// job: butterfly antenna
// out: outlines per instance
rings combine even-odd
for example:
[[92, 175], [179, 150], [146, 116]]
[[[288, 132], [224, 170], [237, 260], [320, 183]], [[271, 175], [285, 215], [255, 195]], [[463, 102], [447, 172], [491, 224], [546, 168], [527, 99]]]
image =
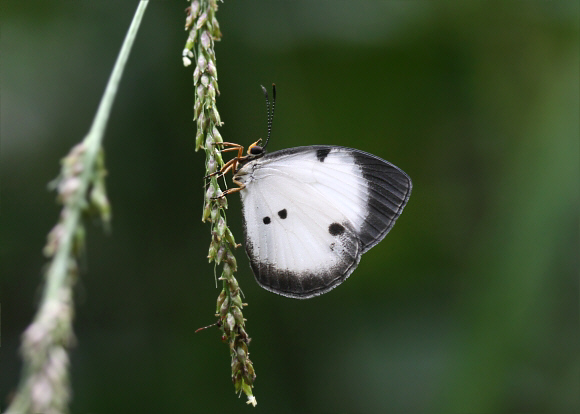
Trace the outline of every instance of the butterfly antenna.
[[272, 109], [270, 122], [272, 122], [274, 117], [275, 106], [276, 102], [276, 86], [273, 82], [272, 87], [272, 93], [273, 97], [272, 102]]
[[269, 97], [267, 91], [265, 87], [261, 85], [266, 101], [267, 111], [267, 123], [268, 121], [267, 130], [267, 139], [265, 143], [262, 148], [265, 148], [267, 145], [271, 136], [272, 124], [274, 114], [276, 98], [276, 91], [275, 84], [272, 84], [272, 91], [273, 97], [272, 106], [270, 112], [270, 104]]

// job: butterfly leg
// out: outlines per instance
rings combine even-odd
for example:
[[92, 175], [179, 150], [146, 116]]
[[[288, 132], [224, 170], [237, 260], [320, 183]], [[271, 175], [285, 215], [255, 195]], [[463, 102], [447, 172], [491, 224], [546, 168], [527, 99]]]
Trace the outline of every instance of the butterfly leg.
[[207, 175], [203, 178], [206, 179], [212, 177], [216, 175], [222, 176], [237, 165], [238, 157], [236, 157], [226, 162], [220, 170], [210, 174]]
[[216, 199], [221, 198], [233, 193], [241, 191], [245, 186], [243, 187], [237, 187], [228, 189], [224, 191], [221, 195], [216, 197], [212, 197], [212, 199]]
[[214, 145], [222, 145], [229, 146], [232, 148], [222, 149], [221, 148], [220, 152], [238, 151], [238, 155], [224, 164], [220, 170], [207, 175], [203, 178], [206, 179], [212, 177], [216, 175], [223, 176], [231, 169], [235, 170], [237, 166], [237, 161], [242, 157], [243, 153], [244, 147], [238, 144], [226, 142], [221, 142]]
[[[238, 151], [237, 156], [225, 163], [219, 172], [215, 172], [203, 178], [208, 178], [218, 174], [221, 176], [225, 175], [228, 171], [233, 170], [234, 173], [237, 169], [238, 162], [243, 158], [244, 146], [235, 143], [225, 142], [221, 142], [219, 143], [215, 143], [215, 145], [220, 145], [225, 146], [230, 148], [222, 149], [221, 148], [220, 152], [225, 152]], [[249, 146], [248, 155], [250, 155], [250, 152], [253, 147], [257, 146], [258, 143], [261, 142], [261, 138]]]
[[217, 143], [214, 145], [221, 145], [226, 146], [231, 148], [221, 149], [220, 152], [225, 152], [238, 151], [238, 156], [234, 158], [237, 159], [241, 158], [243, 154], [244, 148], [243, 146], [238, 144], [227, 142], [220, 142], [222, 143]]
[[243, 148], [243, 146], [239, 144], [228, 142], [218, 142], [213, 145], [221, 145], [236, 148]]
[[[231, 170], [235, 174], [237, 170], [238, 164], [241, 160], [247, 158], [243, 156], [244, 147], [238, 144], [227, 142], [215, 143], [215, 145], [222, 145], [230, 148], [222, 149], [219, 152], [225, 152], [238, 151], [238, 155], [225, 163], [220, 170], [205, 176], [204, 179], [218, 175], [221, 177]], [[224, 197], [229, 194], [241, 191], [246, 185], [234, 179], [233, 182], [239, 187], [228, 189], [219, 196], [213, 197], [210, 199], [218, 199]], [[260, 139], [249, 146], [248, 157], [252, 155], [249, 151], [254, 147], [262, 140]]]
[[236, 144], [226, 143], [218, 143], [221, 145], [229, 144], [231, 148], [221, 149], [220, 152], [225, 152], [238, 151], [238, 157], [240, 157], [242, 156], [244, 147], [240, 145]]
[[222, 198], [230, 194], [238, 192], [245, 188], [245, 184], [239, 181], [234, 179], [233, 182], [239, 187], [229, 188], [231, 189], [226, 189], [221, 195], [210, 198], [213, 200]]
[[238, 160], [238, 158], [234, 158], [224, 165], [220, 172], [220, 177], [224, 175], [229, 171], [231, 170], [235, 171], [237, 166]]

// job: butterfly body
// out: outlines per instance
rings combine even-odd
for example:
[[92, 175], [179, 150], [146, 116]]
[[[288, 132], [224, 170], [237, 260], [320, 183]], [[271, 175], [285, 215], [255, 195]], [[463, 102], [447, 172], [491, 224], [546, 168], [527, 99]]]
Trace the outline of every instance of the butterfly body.
[[267, 290], [292, 298], [310, 298], [327, 292], [345, 280], [357, 266], [362, 254], [381, 241], [392, 227], [409, 199], [412, 187], [410, 178], [394, 165], [373, 155], [354, 149], [336, 146], [305, 146], [249, 156], [239, 162], [233, 180], [240, 185], [245, 231], [246, 249], [256, 281]]

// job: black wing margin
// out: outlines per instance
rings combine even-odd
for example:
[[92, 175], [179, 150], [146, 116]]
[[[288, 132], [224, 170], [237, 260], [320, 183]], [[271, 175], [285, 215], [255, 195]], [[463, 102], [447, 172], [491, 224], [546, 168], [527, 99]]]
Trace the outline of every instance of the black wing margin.
[[362, 243], [362, 252], [364, 253], [381, 241], [393, 226], [400, 215], [410, 196], [412, 189], [412, 182], [408, 175], [396, 166], [374, 155], [355, 149], [352, 154], [357, 164], [361, 169], [364, 177], [368, 183], [369, 193], [367, 212], [364, 224], [358, 235]]

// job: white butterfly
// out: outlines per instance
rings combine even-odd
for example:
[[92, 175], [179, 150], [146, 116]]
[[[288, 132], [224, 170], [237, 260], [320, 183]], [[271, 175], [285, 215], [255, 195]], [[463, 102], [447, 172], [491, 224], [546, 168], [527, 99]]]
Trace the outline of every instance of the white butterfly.
[[[225, 165], [221, 172], [233, 169], [234, 181], [239, 187], [228, 190], [223, 194], [239, 191], [242, 199], [246, 249], [256, 281], [264, 288], [275, 293], [294, 298], [310, 298], [327, 292], [341, 283], [352, 273], [359, 263], [361, 255], [381, 241], [392, 227], [408, 201], [412, 187], [411, 179], [401, 170], [392, 164], [371, 154], [351, 148], [318, 145], [293, 148], [267, 153], [256, 143], [251, 145], [246, 156], [242, 156], [243, 149], [238, 145], [225, 143], [239, 150], [238, 156]], [[269, 115], [268, 136], [271, 129], [272, 111]]]

